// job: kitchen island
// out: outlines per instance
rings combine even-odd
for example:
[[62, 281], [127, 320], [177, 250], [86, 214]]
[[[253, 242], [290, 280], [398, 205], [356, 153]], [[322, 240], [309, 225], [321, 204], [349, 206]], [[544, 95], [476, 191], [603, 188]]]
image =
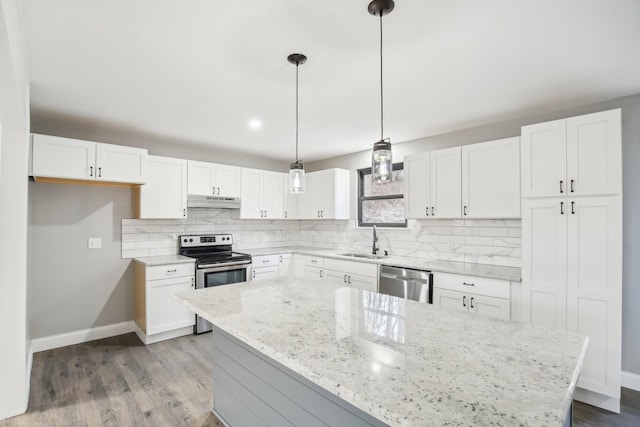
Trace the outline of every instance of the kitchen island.
[[588, 342], [585, 336], [512, 322], [480, 317], [380, 294], [289, 277], [183, 292], [176, 295], [177, 300], [214, 324], [213, 411], [228, 425], [391, 425], [395, 426], [460, 425], [566, 425], [570, 420], [572, 397]]

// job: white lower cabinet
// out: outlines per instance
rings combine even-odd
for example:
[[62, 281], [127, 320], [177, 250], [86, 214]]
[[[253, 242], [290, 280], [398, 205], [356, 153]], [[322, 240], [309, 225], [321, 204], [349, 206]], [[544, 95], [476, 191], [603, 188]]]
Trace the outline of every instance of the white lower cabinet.
[[377, 264], [361, 262], [355, 262], [329, 258], [325, 258], [323, 266], [324, 268], [324, 282], [336, 285], [343, 285], [357, 288], [365, 291], [377, 292], [378, 286], [378, 268]]
[[283, 253], [285, 254], [279, 254], [278, 257], [279, 264], [278, 267], [278, 276], [294, 276], [294, 265], [293, 258], [292, 254]]
[[438, 306], [476, 313], [482, 315], [508, 320], [511, 318], [510, 292], [510, 281], [467, 276], [445, 273], [433, 273], [433, 304]]
[[273, 255], [268, 255], [256, 256], [252, 257], [252, 265], [251, 280], [262, 280], [267, 279], [274, 278], [279, 276], [279, 255], [275, 254]]
[[135, 312], [136, 332], [142, 341], [148, 344], [193, 333], [193, 326], [195, 322], [195, 317], [192, 312], [171, 297], [176, 293], [189, 290], [195, 287], [194, 268], [193, 262], [150, 266], [140, 262], [135, 262], [135, 269], [136, 282], [135, 291]]

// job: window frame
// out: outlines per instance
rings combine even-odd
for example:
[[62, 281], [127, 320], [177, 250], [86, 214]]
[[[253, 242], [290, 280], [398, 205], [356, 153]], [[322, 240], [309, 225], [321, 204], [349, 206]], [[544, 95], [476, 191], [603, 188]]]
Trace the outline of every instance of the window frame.
[[[364, 196], [364, 177], [367, 175], [371, 175], [371, 167], [356, 170], [358, 173], [358, 227], [372, 227], [374, 226], [379, 227], [407, 228], [407, 221], [406, 216], [403, 223], [364, 223], [362, 220], [362, 207], [364, 201], [375, 200], [404, 199], [404, 193], [395, 194], [380, 196]], [[404, 170], [404, 166], [403, 162], [392, 164], [392, 171]]]

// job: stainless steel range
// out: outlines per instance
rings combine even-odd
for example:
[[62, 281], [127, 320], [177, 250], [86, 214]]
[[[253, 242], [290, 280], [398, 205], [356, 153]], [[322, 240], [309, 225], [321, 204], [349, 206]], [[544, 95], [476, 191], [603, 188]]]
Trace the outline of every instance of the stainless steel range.
[[[180, 235], [180, 255], [196, 258], [195, 267], [196, 289], [239, 283], [250, 280], [251, 258], [249, 254], [234, 252], [232, 248], [233, 239], [231, 234], [208, 234], [204, 235]], [[194, 328], [194, 333], [198, 334], [212, 330], [212, 324], [196, 314], [196, 322]]]

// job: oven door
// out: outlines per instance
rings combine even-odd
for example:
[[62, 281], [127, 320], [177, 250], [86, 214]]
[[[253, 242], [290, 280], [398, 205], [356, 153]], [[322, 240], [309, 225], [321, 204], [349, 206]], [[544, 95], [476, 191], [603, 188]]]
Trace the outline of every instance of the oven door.
[[[241, 283], [250, 280], [251, 263], [242, 262], [242, 263], [227, 263], [201, 267], [196, 268], [196, 289], [201, 289], [210, 287]], [[196, 314], [196, 323], [194, 327], [194, 333], [198, 334], [212, 330], [212, 326], [210, 322]]]

